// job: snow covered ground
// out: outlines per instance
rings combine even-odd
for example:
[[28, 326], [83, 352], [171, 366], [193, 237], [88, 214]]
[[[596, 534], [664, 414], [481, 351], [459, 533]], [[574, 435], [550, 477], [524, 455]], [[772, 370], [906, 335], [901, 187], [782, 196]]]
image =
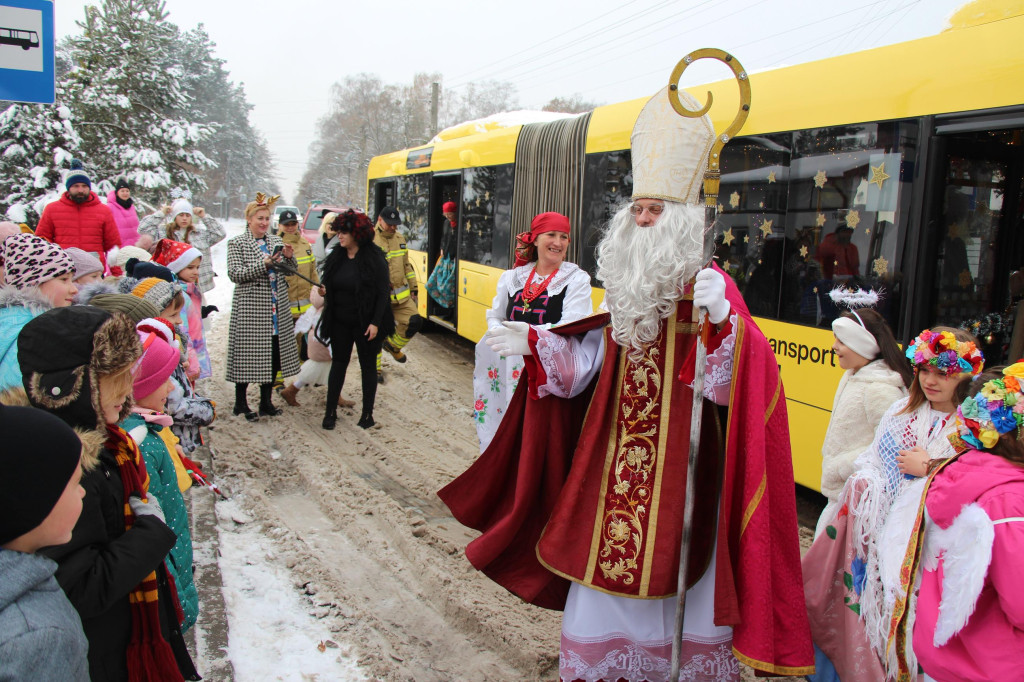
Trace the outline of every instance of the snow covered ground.
[[[366, 679], [349, 656], [349, 650], [311, 609], [312, 605], [302, 586], [296, 587], [287, 568], [274, 562], [276, 555], [263, 526], [245, 514], [238, 501], [245, 493], [240, 493], [233, 499], [216, 502], [218, 545], [217, 563], [222, 577], [228, 636], [227, 654], [237, 682], [292, 681], [300, 682], [342, 680], [355, 682]], [[208, 303], [218, 306], [216, 326], [226, 325], [229, 317], [233, 285], [226, 275], [226, 239], [213, 247], [214, 270], [218, 275], [215, 289], [207, 295]], [[235, 219], [225, 224], [229, 239], [245, 230], [244, 222]], [[203, 658], [215, 652], [208, 652], [200, 643], [199, 670], [204, 672]], [[210, 494], [201, 489], [192, 494]], [[217, 447], [215, 434], [212, 447]], [[223, 371], [222, 362], [216, 371]]]

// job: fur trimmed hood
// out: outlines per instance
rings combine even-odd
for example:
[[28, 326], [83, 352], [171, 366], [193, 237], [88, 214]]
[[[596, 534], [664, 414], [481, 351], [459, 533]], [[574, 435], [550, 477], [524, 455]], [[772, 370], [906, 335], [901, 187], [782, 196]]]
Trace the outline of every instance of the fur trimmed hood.
[[44, 296], [37, 287], [33, 286], [20, 289], [5, 284], [0, 286], [0, 310], [17, 306], [28, 308], [33, 314], [39, 314], [54, 307], [49, 299]]

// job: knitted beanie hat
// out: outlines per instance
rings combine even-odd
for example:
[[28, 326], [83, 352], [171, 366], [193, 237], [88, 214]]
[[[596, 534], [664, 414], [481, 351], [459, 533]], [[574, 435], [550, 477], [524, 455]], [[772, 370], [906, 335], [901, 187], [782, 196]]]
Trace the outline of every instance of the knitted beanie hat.
[[78, 183], [83, 183], [91, 187], [91, 180], [85, 171], [82, 162], [77, 159], [73, 159], [69, 171], [65, 177], [65, 183], [66, 189], [70, 190], [71, 186]]
[[119, 177], [116, 182], [115, 187], [115, 192], [123, 188], [131, 189], [131, 188], [126, 178], [122, 177]]
[[172, 345], [173, 333], [162, 323], [153, 319], [145, 319], [136, 326], [143, 349], [143, 355], [137, 367], [133, 385], [133, 394], [136, 401], [143, 399], [156, 391], [169, 379], [178, 363], [180, 355], [178, 345]]
[[152, 261], [167, 267], [170, 271], [176, 274], [186, 267], [197, 258], [201, 258], [203, 254], [196, 248], [186, 243], [179, 242], [169, 239], [162, 239], [157, 242]]
[[151, 260], [151, 254], [144, 249], [134, 246], [122, 246], [120, 247], [115, 247], [108, 252], [107, 261], [112, 267], [116, 266], [119, 268], [124, 269], [127, 262], [130, 258], [135, 258], [141, 261], [147, 261]]
[[94, 256], [90, 253], [76, 247], [69, 247], [64, 250], [71, 258], [74, 263], [74, 270], [73, 279], [77, 279], [86, 275], [97, 272], [102, 273], [104, 269], [102, 263]]
[[173, 284], [164, 280], [154, 277], [149, 277], [141, 280], [132, 290], [131, 294], [152, 304], [157, 310], [161, 312], [170, 306], [177, 290]]
[[4, 434], [0, 446], [0, 468], [5, 473], [0, 479], [0, 545], [6, 544], [36, 528], [46, 519], [63, 493], [80, 461], [83, 446], [73, 429], [56, 416], [40, 409], [0, 405], [0, 433]]
[[6, 283], [19, 289], [44, 283], [55, 278], [74, 271], [74, 260], [60, 247], [32, 234], [21, 233], [8, 237], [3, 243], [5, 274]]
[[185, 198], [177, 198], [172, 204], [170, 213], [168, 216], [168, 222], [173, 222], [178, 215], [184, 213], [188, 214], [194, 218], [193, 213], [193, 207], [189, 200]]
[[143, 261], [137, 261], [134, 259], [129, 259], [125, 266], [125, 270], [126, 274], [133, 278], [141, 280], [150, 277], [155, 277], [170, 282], [174, 281], [173, 273], [167, 268], [159, 263]]
[[147, 300], [130, 294], [105, 293], [93, 296], [87, 303], [111, 312], [120, 312], [128, 316], [133, 322], [138, 323], [144, 319], [158, 316], [161, 311], [156, 308], [154, 304]]

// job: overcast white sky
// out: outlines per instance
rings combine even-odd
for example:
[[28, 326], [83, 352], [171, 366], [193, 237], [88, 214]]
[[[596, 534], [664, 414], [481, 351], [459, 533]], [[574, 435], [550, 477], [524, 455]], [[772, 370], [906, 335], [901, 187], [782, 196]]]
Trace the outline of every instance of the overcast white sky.
[[[696, 48], [711, 46], [731, 51], [751, 71], [814, 60], [938, 33], [962, 0], [524, 0], [500, 3], [483, 0], [357, 2], [320, 0], [228, 2], [224, 0], [166, 0], [170, 19], [185, 30], [203, 22], [235, 80], [243, 82], [253, 109], [252, 121], [267, 137], [286, 199], [292, 200], [318, 120], [327, 110], [329, 87], [346, 76], [363, 72], [378, 74], [385, 82], [407, 83], [416, 72], [443, 72], [445, 88], [457, 88], [472, 80], [508, 80], [517, 87], [521, 108], [538, 108], [555, 96], [578, 94], [591, 101], [610, 103], [648, 95], [663, 87], [679, 58]], [[55, 10], [58, 37], [78, 32], [85, 6], [100, 0], [58, 0]], [[685, 86], [726, 77], [725, 67], [696, 65], [686, 73]]]

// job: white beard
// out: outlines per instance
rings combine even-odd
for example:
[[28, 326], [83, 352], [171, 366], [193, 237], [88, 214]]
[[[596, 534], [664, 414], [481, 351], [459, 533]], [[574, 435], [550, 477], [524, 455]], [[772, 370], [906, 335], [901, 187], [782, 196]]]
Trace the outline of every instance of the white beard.
[[605, 307], [611, 314], [612, 338], [618, 344], [629, 349], [630, 360], [639, 361], [646, 347], [656, 341], [661, 331], [661, 323], [675, 311], [687, 281], [694, 277], [702, 265], [704, 221], [704, 207], [665, 201], [665, 209], [656, 223], [648, 227], [638, 227], [626, 204], [612, 218], [597, 249], [597, 277], [606, 289]]

